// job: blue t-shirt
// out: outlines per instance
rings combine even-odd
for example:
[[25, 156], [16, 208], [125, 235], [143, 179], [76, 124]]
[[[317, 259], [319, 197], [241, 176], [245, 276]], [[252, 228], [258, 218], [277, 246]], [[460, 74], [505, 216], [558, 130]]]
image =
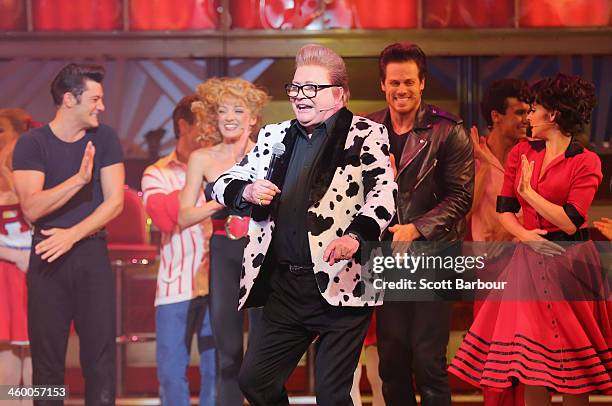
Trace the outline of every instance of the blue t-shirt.
[[41, 229], [56, 228], [68, 228], [80, 222], [91, 214], [104, 200], [102, 189], [100, 169], [123, 161], [123, 155], [120, 142], [114, 130], [105, 125], [87, 130], [86, 135], [79, 140], [71, 143], [62, 141], [52, 131], [48, 124], [30, 131], [19, 138], [13, 154], [13, 170], [33, 170], [43, 172], [45, 176], [43, 190], [51, 189], [74, 175], [79, 171], [86, 145], [91, 140], [95, 148], [94, 165], [93, 169], [92, 180], [80, 190], [62, 207], [35, 222], [34, 226]]

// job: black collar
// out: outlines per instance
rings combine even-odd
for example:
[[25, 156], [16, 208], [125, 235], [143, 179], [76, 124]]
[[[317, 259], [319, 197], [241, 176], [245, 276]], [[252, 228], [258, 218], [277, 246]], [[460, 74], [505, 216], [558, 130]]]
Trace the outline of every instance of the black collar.
[[[415, 121], [413, 125], [412, 130], [424, 130], [429, 128], [433, 126], [433, 118], [435, 114], [433, 114], [432, 109], [429, 105], [422, 101], [418, 109], [415, 117]], [[401, 134], [396, 134], [393, 128], [391, 119], [390, 114], [390, 109], [387, 107], [384, 118], [382, 122], [387, 128], [389, 132], [398, 135], [403, 135]]]
[[[584, 147], [576, 141], [572, 140], [568, 146], [564, 154], [565, 158], [573, 157], [584, 152]], [[530, 140], [529, 143], [532, 148], [533, 149], [538, 152], [542, 151], [545, 147], [546, 143], [544, 140]]]
[[[343, 109], [341, 109], [335, 113], [322, 123], [319, 124], [315, 129], [315, 131], [322, 128], [324, 130], [323, 133], [327, 136], [333, 134], [334, 128], [336, 122], [340, 112]], [[297, 133], [307, 138], [308, 133], [305, 127], [298, 122], [297, 119], [292, 120], [292, 125], [295, 126], [298, 131]]]

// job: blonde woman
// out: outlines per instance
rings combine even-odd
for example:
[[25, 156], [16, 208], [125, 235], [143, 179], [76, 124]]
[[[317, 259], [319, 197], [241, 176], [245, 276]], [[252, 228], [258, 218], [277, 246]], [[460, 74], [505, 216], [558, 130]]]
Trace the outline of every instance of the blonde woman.
[[[11, 160], [15, 144], [19, 136], [31, 128], [33, 121], [25, 111], [18, 109], [0, 109], [0, 385], [32, 385], [31, 377], [32, 367], [30, 352], [28, 345], [27, 320], [27, 302], [25, 274], [28, 268], [31, 242], [30, 227], [24, 219], [18, 200], [13, 188]], [[23, 401], [20, 405], [32, 405], [31, 401]], [[10, 405], [17, 404], [11, 400]]]
[[[201, 188], [212, 183], [223, 173], [241, 160], [255, 146], [254, 139], [262, 123], [263, 108], [269, 99], [267, 93], [246, 80], [235, 78], [213, 78], [198, 86], [197, 94], [200, 101], [193, 103], [192, 107], [203, 134], [210, 138], [213, 146], [194, 151], [189, 159], [186, 184], [180, 196], [179, 225], [185, 228], [212, 216], [214, 232], [210, 242], [210, 295], [212, 328], [218, 356], [217, 404], [232, 406], [243, 405], [243, 398], [238, 385], [238, 377], [243, 355], [243, 312], [237, 310], [242, 255], [246, 241], [245, 237], [249, 218], [226, 209], [212, 200], [199, 207], [194, 206]], [[250, 327], [258, 316], [249, 311]]]

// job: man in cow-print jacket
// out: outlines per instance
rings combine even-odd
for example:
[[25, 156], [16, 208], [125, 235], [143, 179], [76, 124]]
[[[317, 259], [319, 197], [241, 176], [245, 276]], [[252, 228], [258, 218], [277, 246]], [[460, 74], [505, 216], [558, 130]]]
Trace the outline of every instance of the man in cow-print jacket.
[[[318, 405], [352, 405], [350, 394], [352, 378], [371, 316], [372, 307], [382, 300], [363, 274], [357, 250], [364, 241], [378, 241], [394, 214], [397, 189], [390, 164], [387, 132], [384, 126], [354, 115], [345, 107], [349, 94], [346, 68], [341, 58], [330, 49], [317, 45], [305, 45], [296, 56], [296, 69], [292, 82], [285, 87], [297, 119], [264, 127], [260, 132], [256, 146], [241, 162], [219, 177], [213, 187], [213, 197], [222, 204], [238, 209], [253, 207], [242, 271], [239, 306], [264, 306], [262, 322], [251, 337], [239, 377], [240, 387], [253, 406], [289, 405], [284, 384], [313, 339], [319, 337], [316, 361], [316, 392]], [[272, 161], [273, 150], [285, 149], [281, 159]], [[270, 165], [274, 165], [270, 181], [264, 179]]]

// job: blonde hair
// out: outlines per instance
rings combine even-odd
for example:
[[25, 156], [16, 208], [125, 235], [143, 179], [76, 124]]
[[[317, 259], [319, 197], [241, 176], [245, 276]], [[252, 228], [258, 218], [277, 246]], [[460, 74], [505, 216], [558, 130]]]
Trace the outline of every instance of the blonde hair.
[[295, 59], [296, 65], [296, 69], [301, 66], [307, 66], [311, 65], [320, 66], [328, 70], [330, 80], [330, 84], [342, 86], [343, 90], [343, 101], [346, 106], [350, 96], [350, 91], [348, 81], [348, 76], [345, 64], [342, 58], [335, 52], [329, 48], [316, 44], [307, 44], [300, 48]]
[[263, 122], [263, 107], [269, 102], [270, 98], [265, 90], [258, 87], [249, 81], [239, 78], [224, 78], [212, 78], [197, 86], [196, 93], [199, 100], [193, 103], [191, 108], [196, 117], [196, 121], [203, 134], [203, 138], [210, 141], [214, 144], [221, 142], [222, 138], [218, 128], [217, 113], [220, 105], [227, 98], [235, 99], [243, 103], [252, 117], [256, 119], [256, 123], [251, 130], [250, 137], [254, 140]]
[[30, 115], [22, 109], [14, 108], [6, 108], [4, 109], [0, 109], [0, 118], [6, 119], [11, 125], [14, 131], [15, 135], [13, 138], [8, 140], [4, 145], [0, 145], [0, 176], [8, 186], [12, 189], [13, 185], [12, 176], [12, 156], [18, 137], [33, 127], [33, 121]]

